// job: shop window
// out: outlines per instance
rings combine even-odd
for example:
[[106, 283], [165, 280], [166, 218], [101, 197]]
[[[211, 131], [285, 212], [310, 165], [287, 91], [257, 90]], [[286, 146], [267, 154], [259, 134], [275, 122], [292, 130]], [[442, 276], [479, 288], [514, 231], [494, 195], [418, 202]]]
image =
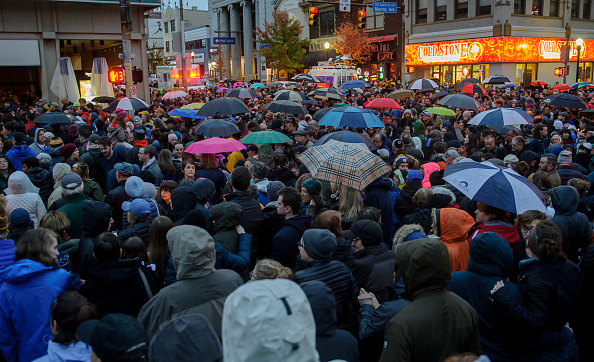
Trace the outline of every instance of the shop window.
[[335, 28], [335, 17], [334, 8], [329, 11], [319, 12], [319, 36], [321, 37], [328, 36], [332, 35]]
[[455, 0], [455, 18], [457, 19], [468, 18], [468, 0]]
[[524, 0], [515, 0], [514, 3], [514, 14], [525, 14], [526, 5], [526, 1]]
[[583, 0], [583, 7], [582, 18], [585, 19], [590, 19], [590, 15], [591, 11], [592, 0]]
[[579, 14], [579, 0], [572, 0], [571, 11], [571, 18], [578, 18]]
[[549, 11], [549, 16], [552, 17], [559, 17], [559, 0], [550, 0]]
[[164, 22], [164, 33], [168, 33], [168, 29], [169, 27], [168, 28], [169, 23], [168, 22]]
[[170, 43], [171, 42], [167, 41], [165, 43], [165, 50], [167, 53], [170, 52]]
[[434, 0], [435, 4], [435, 16], [434, 20], [435, 22], [448, 20], [447, 19], [447, 0]]
[[489, 0], [477, 0], [477, 16], [488, 15], [492, 14], [491, 13], [491, 1]]
[[374, 13], [373, 11], [373, 7], [367, 7], [366, 10], [366, 21], [367, 19], [366, 25], [366, 29], [369, 30], [380, 30], [384, 28], [384, 14], [382, 13]]
[[543, 4], [544, 0], [533, 0], [532, 9], [531, 15], [532, 14], [534, 16], [542, 16], [543, 14]]
[[176, 31], [175, 24], [175, 20], [172, 20], [170, 21], [171, 25], [171, 32], [175, 32]]
[[427, 0], [416, 0], [416, 7], [417, 5], [416, 12], [416, 23], [419, 24], [427, 23]]

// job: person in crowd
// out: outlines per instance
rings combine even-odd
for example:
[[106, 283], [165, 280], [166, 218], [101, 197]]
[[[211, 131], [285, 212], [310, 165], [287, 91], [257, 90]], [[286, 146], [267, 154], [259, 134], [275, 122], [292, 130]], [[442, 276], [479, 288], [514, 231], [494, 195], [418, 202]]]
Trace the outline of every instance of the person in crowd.
[[82, 210], [89, 201], [85, 198], [83, 193], [84, 189], [84, 185], [80, 176], [76, 173], [73, 172], [65, 175], [61, 180], [62, 192], [65, 199], [65, 205], [58, 210], [64, 212], [68, 217], [70, 221], [70, 226], [67, 231], [69, 236], [73, 238], [80, 238], [83, 219], [84, 216]]
[[149, 225], [150, 206], [148, 202], [140, 197], [131, 201], [124, 201], [122, 204], [122, 209], [126, 216], [128, 226], [118, 234], [118, 239], [120, 240], [120, 244], [124, 243], [127, 239], [134, 236], [139, 237], [147, 245], [149, 244], [150, 236], [150, 223]]
[[584, 174], [572, 168], [572, 152], [565, 150], [559, 153], [557, 160], [558, 167], [557, 168], [557, 172], [560, 178], [560, 185], [566, 186], [568, 183], [568, 181], [574, 178], [585, 179]]
[[150, 226], [150, 240], [148, 246], [148, 254], [151, 264], [155, 265], [155, 271], [162, 285], [166, 276], [166, 272], [167, 264], [171, 257], [166, 237], [167, 233], [173, 226], [171, 219], [165, 216], [159, 216], [153, 220]]
[[182, 165], [181, 169], [183, 174], [183, 178], [182, 179], [178, 181], [178, 186], [192, 186], [196, 178], [195, 176], [196, 170], [196, 166], [195, 162], [191, 159], [186, 159], [182, 164]]
[[536, 154], [541, 155], [546, 153], [548, 149], [550, 141], [550, 138], [548, 134], [548, 128], [546, 124], [538, 124], [533, 130], [533, 137], [528, 146], [529, 150], [536, 153]]
[[381, 177], [375, 180], [367, 186], [364, 190], [365, 195], [364, 204], [365, 207], [375, 207], [381, 211], [382, 219], [381, 227], [383, 232], [383, 239], [387, 244], [391, 244], [393, 223], [392, 222], [392, 216], [394, 212], [394, 200], [390, 191], [394, 188], [394, 184], [390, 178]]
[[450, 208], [432, 209], [432, 218], [433, 222], [432, 229], [433, 233], [447, 246], [450, 259], [451, 272], [466, 270], [469, 258], [469, 245], [467, 241], [469, 232], [475, 224], [474, 219], [466, 212], [458, 209]]
[[[316, 226], [317, 229], [327, 229], [335, 235], [337, 239], [337, 243], [330, 259], [339, 261], [350, 267], [356, 259], [352, 252], [352, 240], [345, 238], [342, 234], [343, 230], [342, 225], [342, 220], [339, 212], [333, 210], [329, 210], [322, 213], [318, 219]], [[376, 209], [375, 209], [378, 215], [382, 212]], [[364, 212], [362, 211], [360, 215]]]
[[223, 172], [223, 171], [219, 169], [216, 158], [214, 154], [201, 154], [199, 160], [200, 167], [196, 171], [195, 178], [205, 178], [210, 180], [214, 183], [215, 187], [215, 193], [210, 197], [209, 201], [211, 205], [215, 205], [219, 203], [221, 199], [222, 194], [221, 193], [223, 188], [227, 182], [227, 178]]
[[553, 187], [561, 186], [562, 182], [561, 178], [557, 170], [557, 160], [559, 159], [552, 154], [542, 154], [539, 164], [539, 169], [544, 172], [546, 172], [551, 180]]
[[133, 174], [133, 168], [131, 164], [126, 162], [115, 164], [114, 168], [116, 171], [116, 177], [118, 181], [117, 186], [106, 194], [105, 202], [112, 208], [113, 211], [115, 230], [123, 230], [123, 212], [121, 206], [124, 201], [129, 201], [131, 198], [125, 189], [126, 182]]
[[22, 171], [22, 161], [28, 158], [35, 158], [36, 154], [26, 143], [27, 138], [26, 135], [20, 132], [13, 132], [12, 135], [12, 141], [13, 145], [5, 154], [16, 171]]
[[352, 223], [359, 214], [364, 207], [363, 201], [361, 196], [361, 192], [353, 188], [346, 186], [342, 186], [339, 190], [339, 203], [338, 210], [341, 216], [344, 229], [348, 229]]
[[53, 186], [53, 190], [48, 199], [47, 204], [48, 208], [51, 209], [53, 204], [57, 201], [63, 199], [61, 183], [62, 178], [67, 174], [72, 172], [72, 168], [67, 164], [63, 163], [59, 163], [54, 166], [52, 171], [53, 181], [54, 181]]
[[395, 200], [394, 207], [394, 211], [395, 215], [398, 220], [402, 220], [405, 216], [413, 212], [415, 209], [413, 202], [413, 198], [418, 190], [422, 188], [422, 183], [423, 177], [422, 173], [418, 170], [410, 170], [407, 174], [407, 181], [400, 193]]
[[78, 262], [79, 270], [74, 270], [83, 280], [88, 278], [92, 269], [99, 265], [93, 255], [94, 251], [94, 239], [104, 232], [109, 231], [113, 223], [112, 210], [108, 204], [96, 201], [91, 201], [85, 205], [82, 211], [86, 218], [86, 222], [82, 223], [81, 231], [81, 235], [78, 247]]
[[[82, 162], [78, 162], [72, 165], [72, 171], [78, 174], [81, 178], [83, 182], [83, 192], [86, 198], [89, 198], [94, 200], [103, 202], [105, 200], [105, 196], [99, 184], [94, 180], [90, 176], [89, 167], [86, 163]], [[55, 173], [55, 166], [54, 171]]]
[[475, 215], [476, 215], [475, 219], [478, 224], [476, 229], [469, 238], [470, 242], [476, 236], [484, 232], [494, 232], [506, 239], [512, 248], [514, 243], [520, 240], [517, 228], [511, 224], [511, 214], [508, 212], [478, 201]]
[[151, 146], [144, 146], [138, 150], [138, 158], [141, 164], [141, 170], [146, 170], [150, 172], [155, 178], [155, 185], [159, 186], [162, 181], [163, 177], [156, 158], [155, 157], [155, 148]]
[[11, 163], [9, 158], [4, 154], [0, 152], [0, 190], [5, 190], [8, 186], [8, 179], [9, 177], [15, 170]]
[[25, 172], [35, 187], [39, 188], [39, 194], [41, 198], [45, 205], [47, 205], [48, 199], [53, 190], [52, 175], [49, 171], [44, 169], [40, 167], [40, 162], [38, 158], [34, 157], [30, 157], [23, 160], [22, 165], [23, 172]]
[[171, 193], [177, 186], [176, 181], [168, 180], [164, 180], [159, 187], [159, 189], [155, 199], [157, 201], [159, 209], [164, 211], [163, 216], [166, 216], [171, 219], [173, 218], [171, 203]]
[[292, 270], [276, 261], [271, 259], [260, 259], [256, 264], [253, 271], [250, 273], [250, 277], [251, 281], [280, 278], [292, 280], [294, 275]]
[[322, 198], [321, 194], [322, 190], [322, 185], [320, 181], [312, 178], [302, 182], [300, 190], [301, 194], [301, 198], [304, 206], [303, 209], [303, 214], [312, 216], [312, 225], [315, 225], [319, 215], [327, 210]]
[[8, 188], [4, 190], [6, 197], [6, 212], [10, 215], [12, 211], [18, 208], [22, 208], [28, 211], [33, 222], [36, 228], [39, 221], [47, 211], [47, 210], [39, 194], [39, 189], [33, 185], [28, 176], [23, 171], [16, 171], [9, 176], [8, 183]]

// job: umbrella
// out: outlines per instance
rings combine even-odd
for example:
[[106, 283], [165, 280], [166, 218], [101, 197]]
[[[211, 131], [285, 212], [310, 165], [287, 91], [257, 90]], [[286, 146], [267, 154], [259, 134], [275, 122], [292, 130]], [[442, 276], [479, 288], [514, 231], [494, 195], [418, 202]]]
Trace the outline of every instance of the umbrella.
[[395, 100], [388, 98], [375, 98], [375, 99], [365, 105], [364, 107], [368, 109], [370, 108], [383, 109], [402, 109], [402, 108]]
[[332, 140], [323, 145], [311, 147], [302, 153], [299, 159], [312, 175], [313, 178], [328, 181], [362, 191], [369, 184], [390, 171], [390, 167], [380, 158], [372, 153], [365, 145], [358, 143], [347, 143]]
[[330, 88], [319, 88], [309, 93], [309, 96], [311, 96], [314, 98], [329, 99], [341, 101], [344, 101], [345, 99], [336, 89]]
[[223, 87], [220, 88], [216, 90], [218, 91], [215, 91], [219, 94], [222, 94], [227, 92], [228, 90], [229, 92], [229, 88]]
[[444, 97], [450, 94], [449, 92], [444, 91], [442, 92], [438, 92], [434, 93], [431, 97], [431, 101], [432, 99], [433, 101]]
[[171, 91], [166, 93], [165, 93], [162, 98], [164, 100], [181, 98], [188, 96], [188, 95], [186, 92], [182, 91]]
[[92, 102], [99, 103], [111, 103], [116, 100], [115, 99], [114, 97], [104, 96], [99, 96], [92, 99]]
[[578, 89], [584, 87], [594, 87], [594, 83], [588, 82], [580, 82], [573, 84], [571, 87], [574, 89]]
[[452, 164], [446, 167], [443, 179], [471, 199], [518, 215], [530, 210], [537, 210], [546, 212], [543, 195], [533, 183], [509, 168], [495, 165], [487, 161], [481, 162], [469, 161]]
[[232, 135], [240, 132], [239, 128], [231, 122], [226, 120], [215, 119], [208, 120], [202, 121], [199, 125], [195, 127], [195, 133], [198, 134], [203, 135], [206, 137], [224, 137]]
[[435, 91], [436, 88], [439, 88], [438, 84], [436, 83], [432, 80], [422, 78], [424, 79], [419, 79], [412, 82], [409, 87], [410, 90], [416, 90], [424, 92], [427, 91]]
[[258, 94], [254, 91], [250, 89], [244, 88], [235, 88], [228, 91], [225, 96], [230, 97], [246, 99], [259, 98]]
[[193, 143], [184, 150], [184, 152], [194, 154], [212, 154], [224, 152], [231, 152], [240, 151], [246, 148], [246, 146], [237, 140], [214, 137], [208, 139], [196, 142]]
[[223, 97], [214, 99], [208, 102], [198, 111], [198, 115], [205, 116], [219, 116], [249, 113], [250, 111], [246, 106], [240, 99], [236, 98]]
[[273, 101], [266, 105], [265, 109], [269, 110], [269, 111], [285, 113], [292, 114], [306, 114], [308, 113], [304, 106], [295, 102], [285, 100], [283, 101]]
[[511, 130], [517, 131], [519, 135], [521, 132], [521, 128], [517, 125], [507, 125], [503, 126], [499, 125], [491, 125], [487, 127], [500, 135], [505, 135]]
[[347, 107], [334, 108], [326, 114], [318, 124], [321, 126], [348, 127], [357, 127], [366, 128], [385, 127], [382, 122], [375, 114], [368, 110], [361, 109], [356, 107], [349, 106]]
[[485, 84], [502, 84], [511, 83], [511, 80], [505, 76], [501, 75], [494, 75], [486, 78], [482, 83]]
[[556, 90], [561, 92], [569, 90], [573, 88], [567, 84], [558, 84], [552, 87], [553, 90]]
[[251, 132], [240, 140], [244, 144], [265, 144], [288, 143], [292, 143], [293, 140], [281, 132], [277, 132], [272, 130], [265, 131]]
[[72, 124], [76, 120], [74, 116], [68, 113], [58, 112], [46, 112], [35, 118], [34, 123], [41, 124]]
[[327, 107], [329, 108], [325, 108], [321, 109], [315, 113], [314, 114], [312, 117], [313, 117], [313, 119], [319, 122], [325, 115], [333, 109], [332, 107]]
[[485, 95], [486, 91], [481, 85], [473, 83], [468, 82], [462, 86], [459, 90], [462, 93], [473, 95], [474, 93], [478, 93], [480, 95]]
[[551, 95], [541, 101], [550, 105], [560, 106], [572, 109], [584, 109], [588, 107], [585, 101], [578, 97], [570, 94], [564, 93], [558, 93]]
[[344, 89], [363, 88], [368, 88], [372, 86], [366, 82], [359, 80], [350, 80], [345, 82], [338, 88], [340, 89]]
[[539, 80], [535, 80], [531, 82], [531, 85], [539, 86], [543, 86], [548, 85], [548, 83], [544, 81]]
[[345, 103], [337, 103], [339, 102], [335, 103], [334, 102], [333, 107], [337, 108], [341, 107], [345, 107], [350, 106], [349, 104]]
[[261, 83], [253, 83], [250, 87], [250, 89], [254, 89], [258, 88], [261, 89], [265, 88], [265, 85]]
[[424, 110], [427, 112], [428, 112], [432, 114], [446, 116], [454, 116], [456, 115], [455, 111], [452, 110], [447, 108], [441, 107], [430, 107]]
[[533, 117], [523, 110], [514, 108], [498, 108], [479, 113], [471, 119], [469, 123], [475, 125], [480, 126], [488, 125], [501, 126], [508, 125], [531, 124], [533, 123]]
[[169, 116], [174, 117], [180, 117], [196, 119], [202, 119], [206, 117], [198, 115], [197, 114], [198, 110], [192, 109], [185, 109], [179, 108], [181, 109], [175, 109], [169, 112], [168, 111]]
[[318, 103], [317, 101], [311, 98], [307, 98], [307, 99], [301, 102], [309, 104], [317, 105]]
[[310, 99], [304, 93], [290, 90], [282, 90], [275, 93], [275, 96], [273, 100], [276, 101], [285, 100], [295, 102], [305, 102], [303, 101]]
[[183, 109], [192, 109], [197, 110], [199, 109], [207, 103], [191, 103], [186, 105], [185, 105], [180, 108]]
[[304, 74], [299, 74], [291, 78], [292, 80], [305, 81], [314, 83], [318, 83], [323, 82], [323, 80], [308, 73], [302, 73]]
[[348, 131], [339, 131], [326, 134], [314, 143], [314, 146], [322, 145], [332, 140], [348, 143], [360, 143], [365, 145], [372, 151], [377, 150], [377, 146], [367, 137], [362, 134], [354, 132]]
[[388, 98], [399, 100], [408, 98], [414, 95], [414, 92], [409, 90], [403, 89], [399, 90], [398, 90], [391, 92], [388, 96]]
[[476, 83], [480, 84], [481, 83], [480, 80], [479, 80], [475, 78], [466, 78], [464, 79], [463, 79], [458, 83], [457, 87], [460, 86], [460, 87], [468, 83]]
[[460, 94], [451, 94], [446, 96], [437, 102], [438, 103], [445, 106], [463, 109], [474, 110], [478, 110], [479, 105], [477, 101], [473, 98], [466, 95]]
[[104, 110], [107, 112], [114, 112], [118, 107], [127, 111], [134, 111], [143, 109], [147, 109], [151, 106], [139, 98], [132, 98], [124, 97], [113, 102]]
[[594, 119], [594, 109], [585, 109], [580, 112], [580, 116], [582, 116], [590, 119]]
[[266, 85], [267, 88], [275, 88], [279, 85], [283, 86], [282, 85], [282, 83], [277, 81], [273, 82], [271, 82]]
[[239, 87], [243, 86], [243, 83], [241, 81], [237, 81], [239, 82], [235, 82], [233, 85], [233, 88]]

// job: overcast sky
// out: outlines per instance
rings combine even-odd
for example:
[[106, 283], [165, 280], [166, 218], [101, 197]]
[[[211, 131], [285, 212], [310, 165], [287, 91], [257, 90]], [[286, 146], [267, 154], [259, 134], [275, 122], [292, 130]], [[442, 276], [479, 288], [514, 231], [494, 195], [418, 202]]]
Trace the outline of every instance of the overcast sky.
[[[197, 6], [199, 10], [208, 10], [208, 0], [182, 0], [184, 8], [188, 7]], [[161, 0], [162, 3], [165, 8], [168, 5], [175, 7], [176, 3], [179, 7], [179, 0]]]

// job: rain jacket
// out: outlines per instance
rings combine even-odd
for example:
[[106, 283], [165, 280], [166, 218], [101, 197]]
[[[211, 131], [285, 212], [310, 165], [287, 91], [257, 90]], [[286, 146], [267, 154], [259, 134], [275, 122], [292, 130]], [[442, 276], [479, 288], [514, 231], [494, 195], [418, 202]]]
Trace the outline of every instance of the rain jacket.
[[23, 259], [14, 262], [0, 270], [0, 279], [5, 280], [0, 290], [0, 348], [5, 358], [9, 361], [31, 361], [46, 354], [48, 337], [52, 336], [50, 325], [50, 308], [52, 303], [57, 296], [71, 285], [71, 275], [65, 269], [56, 269], [28, 259]]
[[93, 201], [86, 204], [82, 211], [85, 216], [85, 221], [81, 227], [81, 235], [78, 247], [78, 256], [79, 260], [78, 264], [79, 270], [73, 270], [79, 274], [82, 279], [86, 279], [91, 275], [90, 272], [93, 268], [99, 265], [93, 255], [94, 251], [94, 239], [102, 233], [108, 231], [109, 224], [112, 217], [112, 213], [108, 204], [96, 201]]
[[92, 348], [84, 342], [79, 341], [73, 342], [66, 346], [52, 341], [49, 341], [46, 355], [34, 361], [35, 362], [63, 362], [86, 361], [90, 361], [92, 352]]
[[282, 227], [273, 238], [272, 250], [270, 256], [275, 260], [287, 267], [294, 269], [297, 257], [299, 253], [298, 244], [304, 232], [311, 227], [311, 216], [307, 215], [300, 215], [284, 220], [282, 224]]
[[405, 283], [405, 293], [412, 302], [387, 323], [384, 339], [384, 348], [380, 361], [442, 361], [447, 357], [461, 351], [470, 352], [481, 355], [478, 320], [475, 310], [466, 301], [445, 289], [446, 284], [450, 281], [450, 268], [447, 248], [439, 241], [432, 239], [416, 239], [398, 245], [396, 252], [398, 265]]
[[90, 201], [85, 198], [83, 193], [77, 193], [79, 194], [74, 194], [67, 197], [65, 205], [58, 210], [64, 212], [68, 217], [70, 221], [70, 225], [67, 230], [68, 234], [71, 238], [81, 238], [81, 228], [83, 216], [83, 209]]
[[418, 137], [420, 140], [422, 145], [421, 149], [424, 155], [425, 154], [427, 153], [426, 143], [427, 143], [425, 138], [424, 136], [425, 126], [422, 121], [418, 120], [412, 123], [413, 131], [413, 137]]
[[160, 328], [163, 324], [178, 316], [190, 314], [201, 314], [208, 318], [220, 339], [223, 308], [225, 300], [232, 291], [243, 284], [241, 277], [236, 272], [227, 269], [215, 270], [216, 259], [213, 239], [206, 231], [195, 226], [183, 225], [171, 229], [167, 234], [167, 238], [171, 255], [177, 275], [177, 282], [164, 288], [141, 309], [138, 319], [144, 326], [149, 336], [152, 337]]
[[354, 253], [354, 255], [357, 259], [350, 266], [352, 274], [360, 288], [364, 288], [368, 292], [374, 293], [380, 304], [392, 299], [394, 286], [393, 275], [396, 257], [393, 251], [385, 249], [384, 245], [378, 245], [374, 246], [369, 246], [364, 249]]
[[392, 238], [392, 228], [393, 226], [391, 221], [394, 210], [394, 200], [390, 192], [394, 184], [392, 180], [388, 178], [378, 178], [365, 188], [365, 194], [364, 205], [367, 207], [374, 207], [381, 210], [383, 238], [384, 242], [389, 245]]
[[422, 183], [422, 187], [425, 188], [429, 188], [432, 186], [429, 180], [431, 173], [436, 171], [440, 171], [441, 169], [438, 163], [434, 162], [429, 162], [422, 165], [424, 172], [424, 177]]
[[25, 172], [31, 181], [35, 186], [39, 188], [39, 194], [41, 198], [45, 205], [47, 205], [48, 199], [53, 190], [53, 182], [52, 173], [39, 167], [35, 167]]
[[36, 157], [36, 153], [30, 148], [25, 144], [17, 145], [11, 147], [5, 154], [8, 158], [14, 167], [16, 171], [22, 171], [22, 161], [27, 158], [32, 157]]
[[48, 208], [56, 201], [63, 198], [61, 183], [62, 178], [68, 173], [72, 172], [71, 168], [68, 164], [62, 163], [58, 163], [60, 164], [55, 165], [52, 172], [53, 180], [53, 191], [50, 195], [48, 199], [47, 204]]
[[515, 226], [502, 221], [494, 220], [479, 224], [478, 224], [476, 229], [469, 238], [469, 243], [477, 236], [483, 233], [488, 232], [494, 232], [505, 239], [513, 250], [514, 244], [520, 240], [518, 230]]
[[[5, 266], [13, 264], [16, 250], [15, 242], [11, 239], [4, 240], [0, 240], [0, 269]], [[0, 288], [4, 282], [1, 278], [0, 281]]]
[[260, 204], [257, 200], [253, 199], [249, 190], [245, 191], [233, 192], [224, 196], [225, 201], [238, 204], [242, 207], [243, 211], [241, 224], [244, 228], [252, 237], [252, 258], [253, 258], [257, 249], [259, 233], [262, 222], [264, 218]]
[[466, 270], [469, 257], [469, 245], [467, 241], [468, 232], [475, 224], [474, 219], [466, 212], [458, 209], [448, 208], [442, 209], [433, 209], [432, 212], [434, 225], [432, 230], [437, 231], [441, 241], [447, 246], [450, 259], [451, 272]]
[[187, 213], [195, 209], [196, 209], [196, 196], [192, 189], [186, 186], [181, 186], [183, 187], [178, 187], [171, 192], [171, 200], [173, 216], [174, 225], [183, 225], [183, 220]]
[[34, 137], [34, 142], [28, 146], [36, 155], [38, 155], [43, 152], [43, 151], [46, 147], [45, 143], [41, 145], [37, 143], [38, 139], [38, 134], [41, 129], [42, 131], [42, 128], [38, 128], [35, 130]]
[[[249, 271], [248, 269], [250, 261], [251, 241], [251, 235], [245, 233], [240, 235], [236, 230], [236, 226], [240, 225], [242, 215], [243, 211], [238, 204], [230, 203], [222, 203], [212, 207], [212, 211], [214, 222], [214, 237], [217, 259], [217, 264], [216, 269], [229, 268], [234, 270], [239, 273], [244, 281], [249, 280]], [[220, 249], [220, 246], [215, 244], [220, 244], [228, 253]]]

